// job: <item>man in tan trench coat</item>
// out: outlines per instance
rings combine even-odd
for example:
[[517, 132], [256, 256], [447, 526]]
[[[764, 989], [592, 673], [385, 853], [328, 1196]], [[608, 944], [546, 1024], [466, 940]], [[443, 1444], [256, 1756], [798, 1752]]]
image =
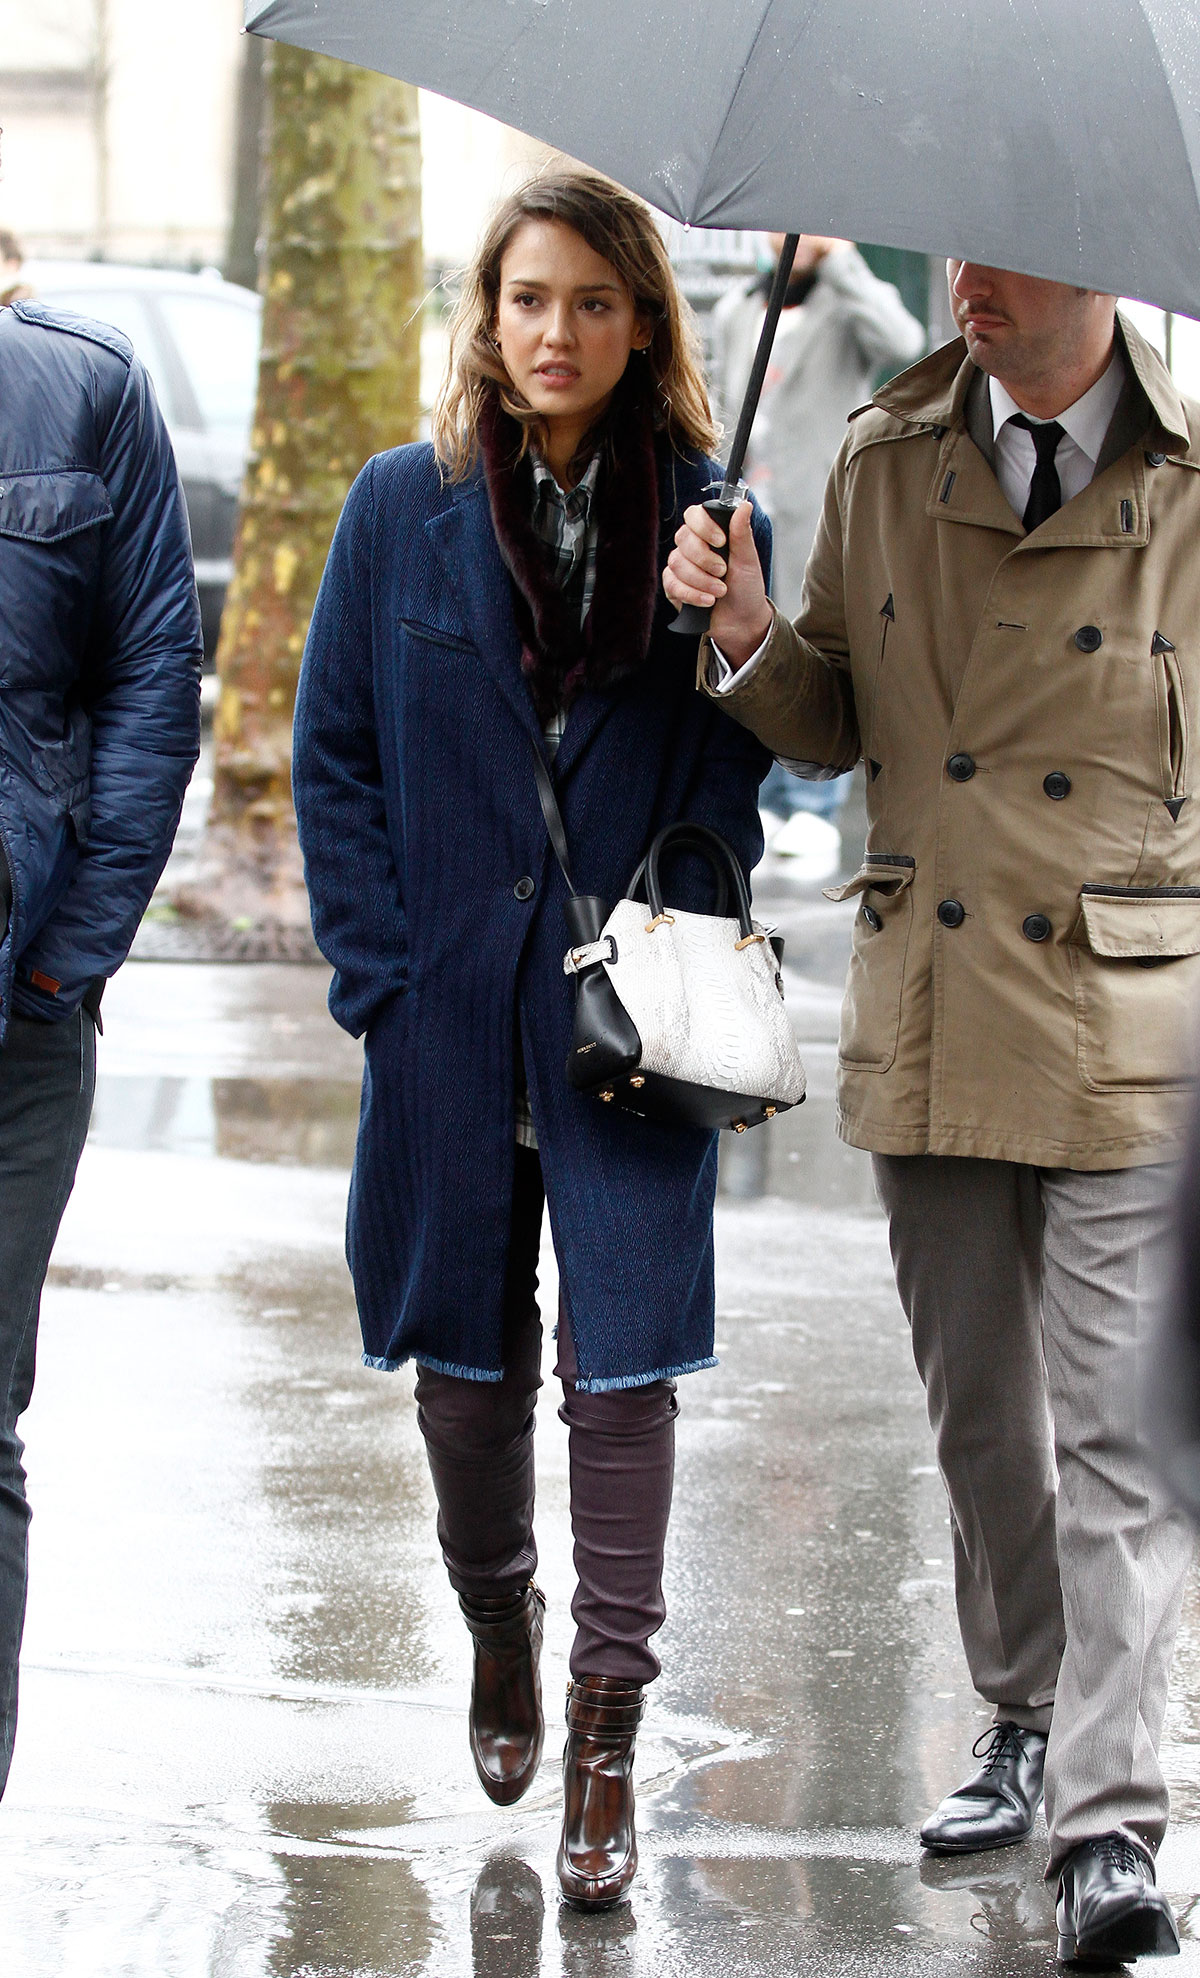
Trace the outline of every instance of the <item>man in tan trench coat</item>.
[[867, 762], [869, 831], [862, 870], [831, 897], [859, 900], [840, 1038], [839, 1130], [871, 1153], [952, 1511], [959, 1623], [973, 1680], [996, 1714], [979, 1773], [946, 1799], [921, 1830], [928, 1848], [966, 1854], [1029, 1834], [1044, 1787], [1062, 1957], [1112, 1959], [1177, 1950], [1174, 1923], [1153, 1871], [1169, 1808], [1157, 1754], [1190, 1539], [1141, 1459], [1134, 1418], [1136, 1335], [1162, 1243], [1184, 1092], [1187, 1016], [1200, 994], [1200, 807], [1192, 756], [1200, 715], [1200, 406], [1183, 402], [1155, 354], [1101, 295], [967, 263], [950, 263], [951, 296], [963, 336], [892, 382], [853, 420], [833, 470], [794, 628], [765, 599], [743, 511], [735, 519], [724, 582], [718, 530], [701, 509], [690, 509], [664, 580], [672, 600], [715, 604], [700, 682], [781, 757], [821, 775]]

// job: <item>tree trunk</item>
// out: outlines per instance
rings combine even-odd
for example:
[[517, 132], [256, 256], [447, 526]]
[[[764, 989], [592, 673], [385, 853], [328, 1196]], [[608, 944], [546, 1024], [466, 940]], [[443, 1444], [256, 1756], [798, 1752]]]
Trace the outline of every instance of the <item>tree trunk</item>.
[[221, 692], [215, 722], [215, 789], [195, 878], [174, 897], [179, 910], [240, 934], [243, 951], [312, 953], [290, 784], [290, 734], [298, 672], [309, 619], [336, 521], [351, 481], [372, 452], [415, 438], [419, 413], [419, 349], [422, 282], [419, 139], [416, 89], [347, 64], [273, 43], [267, 63], [268, 133], [263, 194], [266, 238], [262, 277], [264, 316], [256, 413], [235, 541], [235, 572], [225, 604], [217, 660]]

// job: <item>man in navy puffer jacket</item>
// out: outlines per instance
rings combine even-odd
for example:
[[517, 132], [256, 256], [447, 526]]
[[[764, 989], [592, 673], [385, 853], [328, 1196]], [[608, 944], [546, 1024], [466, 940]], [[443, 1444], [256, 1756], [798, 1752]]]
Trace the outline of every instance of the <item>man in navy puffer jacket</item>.
[[25, 1604], [27, 1508], [17, 1422], [31, 1395], [41, 1287], [87, 1130], [94, 1083], [96, 1015], [103, 983], [123, 962], [171, 845], [199, 743], [200, 628], [185, 509], [170, 444], [145, 374], [125, 339], [108, 327], [26, 301], [0, 310], [0, 1012], [0, 1792], [7, 1777], [16, 1719], [18, 1659]]

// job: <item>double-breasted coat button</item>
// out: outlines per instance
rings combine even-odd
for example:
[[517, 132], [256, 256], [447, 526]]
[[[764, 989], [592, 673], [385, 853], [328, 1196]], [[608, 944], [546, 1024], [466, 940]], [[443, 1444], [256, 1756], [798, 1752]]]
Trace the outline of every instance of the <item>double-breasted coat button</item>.
[[1064, 772], [1051, 772], [1044, 778], [1043, 789], [1048, 798], [1057, 801], [1061, 801], [1069, 795], [1072, 787], [1071, 780]]
[[952, 755], [947, 762], [947, 771], [950, 777], [957, 782], [964, 783], [972, 778], [976, 772], [975, 760], [968, 754], [964, 752]]
[[864, 904], [862, 911], [864, 920], [873, 931], [879, 931], [882, 925], [882, 920], [877, 910], [869, 904]]
[[520, 901], [525, 902], [532, 898], [536, 889], [535, 882], [532, 877], [525, 875], [518, 879], [513, 889], [515, 897]]
[[1092, 653], [1099, 649], [1103, 642], [1103, 635], [1099, 627], [1089, 624], [1079, 628], [1074, 636], [1074, 643], [1081, 652]]
[[1158, 468], [1165, 464], [1167, 457], [1165, 453], [1157, 450], [1151, 450], [1146, 453], [1146, 459], [1148, 464], [1152, 467]]
[[1044, 914], [1034, 913], [1026, 917], [1022, 924], [1022, 931], [1025, 937], [1032, 942], [1039, 943], [1048, 939], [1052, 931], [1051, 922]]
[[954, 899], [944, 899], [937, 908], [937, 918], [944, 927], [952, 929], [960, 927], [966, 918], [966, 913], [962, 904]]

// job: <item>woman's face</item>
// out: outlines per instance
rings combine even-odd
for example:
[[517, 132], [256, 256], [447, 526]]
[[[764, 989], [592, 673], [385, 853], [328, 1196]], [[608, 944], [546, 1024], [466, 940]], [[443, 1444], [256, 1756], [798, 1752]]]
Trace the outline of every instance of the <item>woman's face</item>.
[[499, 350], [514, 386], [546, 424], [552, 440], [572, 428], [579, 438], [603, 411], [624, 372], [632, 351], [647, 348], [652, 336], [651, 324], [637, 314], [631, 295], [615, 269], [572, 228], [557, 220], [526, 219], [513, 234], [502, 258], [495, 334]]

